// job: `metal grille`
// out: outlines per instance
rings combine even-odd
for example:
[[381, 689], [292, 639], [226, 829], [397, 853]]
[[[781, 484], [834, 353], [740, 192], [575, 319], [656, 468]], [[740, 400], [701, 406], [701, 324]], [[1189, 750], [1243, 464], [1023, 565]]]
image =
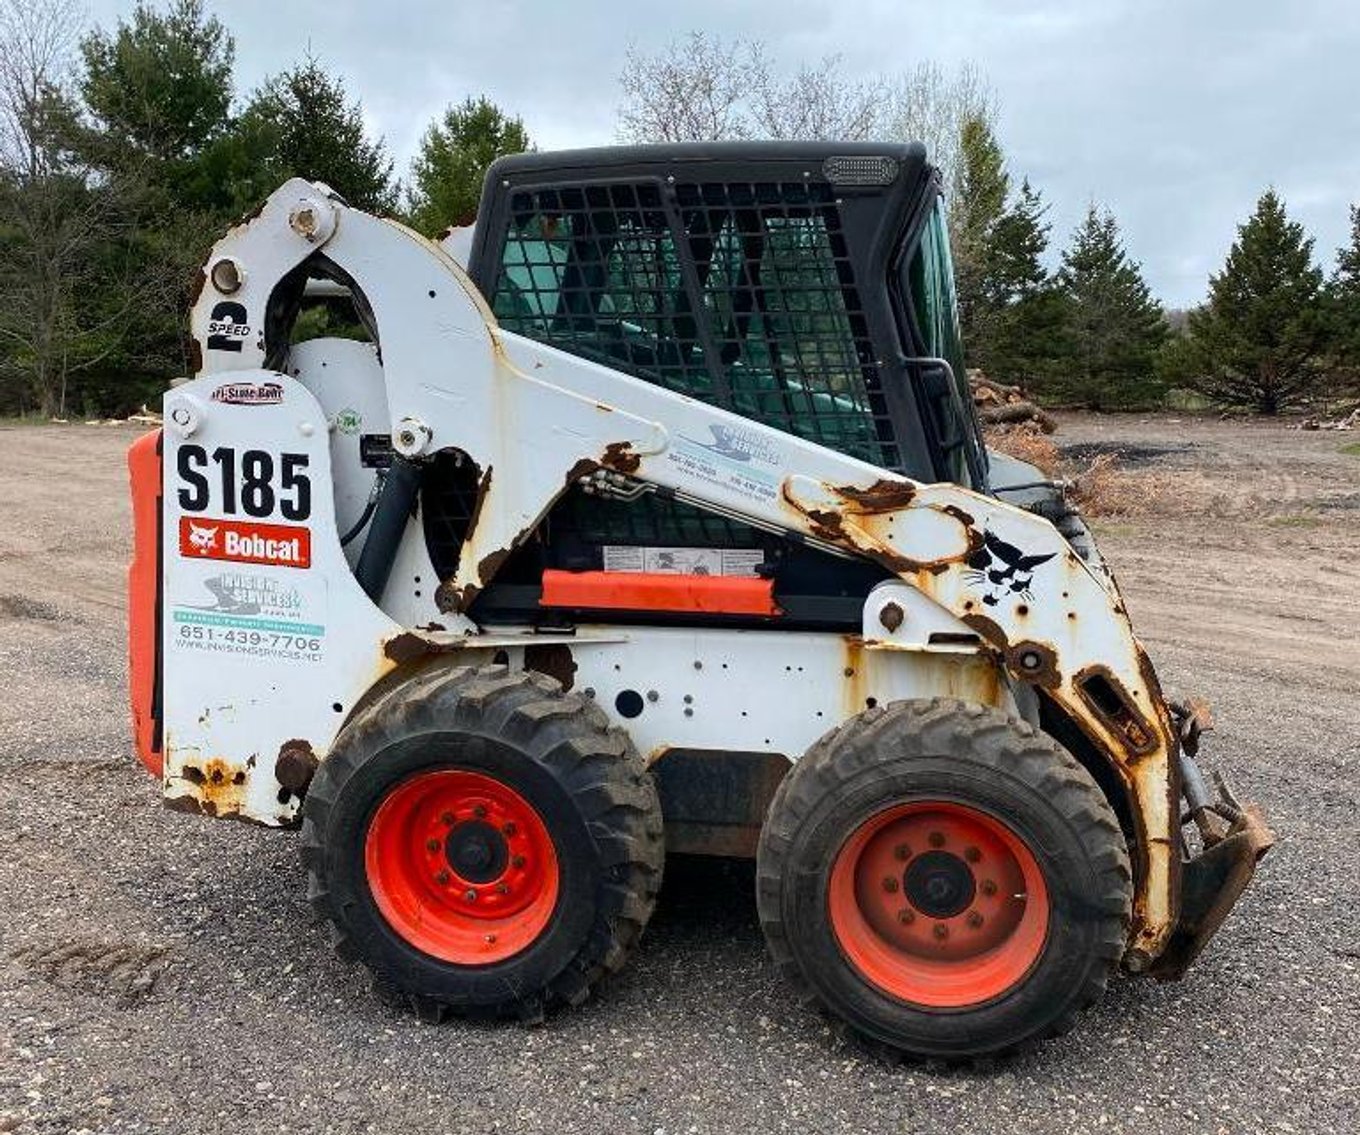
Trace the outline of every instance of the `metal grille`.
[[823, 175], [835, 186], [882, 186], [890, 184], [896, 177], [899, 169], [897, 161], [888, 156], [832, 156], [823, 162]]
[[901, 466], [833, 193], [825, 184], [677, 184], [669, 208], [658, 181], [516, 191], [512, 196], [510, 222], [492, 306], [502, 326], [875, 464], [895, 469]]

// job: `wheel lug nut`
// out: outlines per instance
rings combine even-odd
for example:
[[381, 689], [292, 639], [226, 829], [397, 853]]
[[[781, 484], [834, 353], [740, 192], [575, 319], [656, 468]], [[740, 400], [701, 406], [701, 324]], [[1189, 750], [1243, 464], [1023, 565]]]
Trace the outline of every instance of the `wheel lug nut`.
[[497, 935], [494, 933], [489, 933], [484, 936], [484, 941], [488, 944], [494, 944], [497, 940]]
[[469, 902], [475, 902], [477, 898], [477, 893], [475, 889], [469, 888], [464, 893], [464, 899]]
[[479, 804], [473, 807], [473, 813], [475, 817], [480, 819], [485, 817], [487, 814], [487, 808], [483, 805]]
[[942, 940], [947, 938], [949, 933], [948, 927], [942, 923], [936, 923], [933, 929], [933, 934], [935, 938]]
[[903, 908], [898, 913], [898, 921], [905, 925], [909, 925], [913, 923], [915, 919], [915, 915], [913, 910], [909, 908]]
[[517, 825], [513, 822], [507, 822], [502, 827], [502, 834], [508, 838], [514, 836], [517, 831]]
[[435, 879], [436, 882], [441, 885], [446, 885], [450, 880], [450, 876], [449, 872], [445, 870], [441, 870], [436, 874]]
[[970, 928], [977, 929], [983, 925], [984, 920], [982, 915], [978, 911], [973, 911], [968, 916], [967, 923]]
[[455, 822], [455, 815], [450, 811], [444, 811], [441, 815], [440, 819], [443, 824], [447, 826], [452, 826]]
[[516, 855], [511, 858], [511, 865], [516, 868], [522, 868], [525, 866], [526, 860], [523, 855]]
[[897, 893], [899, 886], [897, 879], [891, 876], [883, 878], [882, 884], [883, 890], [888, 893]]
[[437, 839], [431, 838], [426, 841], [425, 847], [428, 851], [432, 852], [439, 851], [440, 843]]
[[943, 833], [937, 831], [929, 833], [928, 842], [931, 847], [938, 848], [944, 845], [945, 841], [945, 837]]
[[978, 848], [973, 845], [965, 849], [964, 858], [971, 863], [977, 863], [981, 858], [981, 853]]
[[509, 893], [510, 889], [508, 884], [504, 882], [499, 882], [495, 888], [496, 892], [501, 895], [506, 895]]
[[989, 896], [995, 895], [997, 888], [996, 883], [989, 879], [984, 881], [980, 884], [980, 888], [983, 894]]
[[905, 861], [910, 858], [911, 854], [910, 848], [906, 843], [896, 845], [894, 849], [894, 855], [897, 860], [901, 861]]

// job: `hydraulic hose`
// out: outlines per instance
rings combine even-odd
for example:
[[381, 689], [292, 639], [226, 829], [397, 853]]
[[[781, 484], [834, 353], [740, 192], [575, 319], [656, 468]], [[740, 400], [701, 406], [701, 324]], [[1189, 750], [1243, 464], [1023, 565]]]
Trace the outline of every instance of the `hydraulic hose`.
[[373, 508], [370, 528], [355, 570], [355, 576], [363, 590], [375, 604], [379, 602], [388, 581], [405, 528], [415, 508], [423, 474], [422, 466], [399, 455], [394, 455]]

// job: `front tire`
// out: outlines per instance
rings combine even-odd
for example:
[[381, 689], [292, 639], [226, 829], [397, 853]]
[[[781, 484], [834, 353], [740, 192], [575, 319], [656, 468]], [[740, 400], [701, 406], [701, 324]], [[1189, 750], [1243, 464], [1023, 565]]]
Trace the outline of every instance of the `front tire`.
[[1069, 1029], [1079, 1011], [1100, 997], [1125, 945], [1131, 901], [1131, 871], [1119, 824], [1093, 780], [1063, 748], [1031, 726], [986, 707], [945, 699], [878, 707], [851, 719], [819, 741], [782, 781], [762, 833], [758, 859], [757, 903], [769, 947], [781, 970], [802, 994], [872, 1040], [919, 1057], [958, 1059], [1010, 1050]]
[[536, 1020], [557, 1003], [579, 1003], [605, 974], [619, 969], [652, 913], [662, 877], [663, 849], [660, 808], [654, 784], [626, 733], [611, 727], [600, 709], [541, 674], [488, 667], [435, 670], [388, 694], [350, 722], [319, 769], [306, 799], [301, 840], [312, 905], [332, 925], [338, 950], [367, 964], [381, 994], [410, 1003], [422, 1017], [439, 1020], [446, 1012]]

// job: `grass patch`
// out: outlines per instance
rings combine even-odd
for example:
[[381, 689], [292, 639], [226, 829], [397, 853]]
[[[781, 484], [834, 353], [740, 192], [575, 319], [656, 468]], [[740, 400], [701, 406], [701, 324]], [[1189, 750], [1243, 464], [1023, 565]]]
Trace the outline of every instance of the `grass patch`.
[[1315, 527], [1323, 523], [1322, 518], [1312, 514], [1289, 514], [1265, 518], [1265, 524], [1270, 527], [1279, 528], [1308, 528]]
[[1353, 456], [1360, 456], [1360, 442], [1353, 442], [1340, 447], [1341, 453]]

